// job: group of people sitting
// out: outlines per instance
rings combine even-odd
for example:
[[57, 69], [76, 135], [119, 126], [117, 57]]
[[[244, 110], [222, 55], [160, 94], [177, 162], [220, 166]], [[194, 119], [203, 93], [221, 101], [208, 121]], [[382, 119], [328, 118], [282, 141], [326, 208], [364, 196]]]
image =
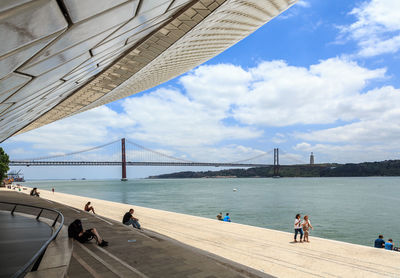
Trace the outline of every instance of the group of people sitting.
[[219, 221], [231, 222], [231, 220], [229, 214], [230, 213], [226, 213], [226, 215], [224, 218], [221, 211], [216, 217]]
[[[82, 223], [80, 219], [77, 219], [71, 223], [68, 228], [68, 237], [73, 238], [81, 243], [87, 242], [95, 238], [97, 244], [102, 247], [108, 246], [108, 242], [103, 239], [95, 228], [91, 228], [84, 231], [83, 228]], [[122, 224], [129, 226], [130, 225], [137, 229], [141, 229], [141, 226], [139, 222], [139, 219], [133, 216], [134, 210], [135, 209], [131, 209], [123, 215]], [[92, 211], [95, 215], [94, 207], [91, 204], [91, 202], [87, 202], [84, 208], [84, 210], [88, 212]]]
[[379, 235], [377, 239], [375, 240], [374, 245], [375, 248], [385, 248], [387, 250], [400, 251], [400, 247], [395, 247], [391, 238], [386, 242], [383, 239], [383, 235]]
[[[297, 235], [300, 234], [300, 242], [309, 242], [309, 229], [312, 229], [313, 231], [313, 226], [312, 226], [310, 221], [308, 215], [304, 216], [304, 220], [302, 222], [300, 214], [297, 214], [295, 218], [294, 225], [295, 234], [294, 237], [294, 242], [297, 242]], [[303, 238], [303, 230], [304, 232], [304, 241]]]

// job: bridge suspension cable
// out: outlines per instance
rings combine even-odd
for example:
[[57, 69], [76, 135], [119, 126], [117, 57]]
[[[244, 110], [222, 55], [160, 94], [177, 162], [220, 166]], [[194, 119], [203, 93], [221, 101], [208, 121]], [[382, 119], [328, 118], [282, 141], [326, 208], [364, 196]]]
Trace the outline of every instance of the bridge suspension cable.
[[114, 141], [101, 145], [82, 150], [69, 153], [56, 155], [39, 157], [37, 158], [25, 159], [21, 159], [18, 161], [34, 161], [47, 159], [51, 159], [55, 158], [62, 157], [70, 156], [82, 153], [91, 151], [102, 148], [120, 141], [120, 139]]
[[262, 153], [263, 154], [256, 155], [256, 156], [241, 160], [232, 162], [229, 163], [236, 164], [237, 164], [253, 160], [257, 159], [261, 157], [263, 157], [272, 153], [272, 149], [271, 151]]
[[279, 149], [283, 155], [284, 155], [290, 159], [298, 163], [303, 164], [307, 164], [307, 162], [305, 162], [299, 159], [293, 155], [288, 153], [281, 149]]
[[[159, 151], [153, 150], [144, 146], [128, 140], [125, 140], [127, 144], [133, 146], [139, 150], [143, 150], [138, 152], [139, 157], [135, 157], [135, 159], [131, 159], [126, 162], [133, 163], [158, 163], [177, 163], [196, 164], [202, 163], [191, 160], [175, 157], [171, 155], [166, 154]], [[66, 153], [55, 155], [43, 156], [34, 158], [24, 159], [19, 159], [12, 162], [19, 163], [23, 163], [39, 161], [48, 160], [64, 157], [73, 156], [92, 151], [104, 148], [121, 141], [118, 139], [108, 143], [74, 152]], [[262, 153], [249, 158], [227, 163], [208, 162], [204, 162], [204, 164], [224, 164], [228, 165], [233, 164], [242, 164], [251, 165], [245, 162], [255, 160], [268, 155], [272, 153], [272, 149], [271, 151]], [[84, 160], [85, 163], [92, 163], [111, 162], [109, 159], [106, 161], [101, 160], [93, 161], [93, 155], [91, 155], [91, 160]], [[121, 151], [117, 149], [118, 150], [113, 150], [114, 156], [121, 156]], [[170, 161], [172, 160], [176, 162], [171, 162], [166, 161], [162, 162], [160, 160], [161, 157], [170, 159], [168, 160]], [[71, 162], [78, 163], [78, 165], [81, 160], [75, 160]], [[117, 158], [113, 163], [119, 163]], [[158, 156], [156, 157], [152, 157], [151, 154]], [[67, 161], [61, 161], [63, 163], [67, 163]], [[253, 164], [256, 165], [264, 165], [262, 164]], [[55, 161], [55, 164], [60, 161]]]
[[192, 163], [196, 163], [193, 161], [187, 160], [179, 158], [162, 153], [148, 148], [133, 142], [131, 142], [128, 140], [126, 140], [127, 143], [131, 145], [135, 146], [139, 148], [147, 151], [158, 155], [164, 157], [179, 161], [183, 162]]

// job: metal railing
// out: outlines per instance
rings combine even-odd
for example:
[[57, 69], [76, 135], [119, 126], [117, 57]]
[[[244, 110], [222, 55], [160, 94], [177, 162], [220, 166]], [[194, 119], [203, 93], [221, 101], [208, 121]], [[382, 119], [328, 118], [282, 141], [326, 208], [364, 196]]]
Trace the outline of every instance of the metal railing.
[[24, 277], [28, 271], [36, 271], [38, 268], [45, 252], [48, 246], [57, 236], [62, 228], [64, 224], [64, 217], [62, 213], [54, 209], [41, 207], [19, 203], [7, 202], [0, 201], [1, 204], [6, 204], [14, 206], [10, 213], [13, 215], [17, 208], [17, 206], [36, 208], [40, 210], [36, 216], [36, 220], [40, 221], [39, 220], [43, 211], [50, 211], [56, 213], [57, 215], [53, 222], [51, 227], [54, 227], [60, 217], [60, 224], [59, 226], [52, 235], [42, 246], [27, 263], [26, 263], [11, 277], [15, 278]]

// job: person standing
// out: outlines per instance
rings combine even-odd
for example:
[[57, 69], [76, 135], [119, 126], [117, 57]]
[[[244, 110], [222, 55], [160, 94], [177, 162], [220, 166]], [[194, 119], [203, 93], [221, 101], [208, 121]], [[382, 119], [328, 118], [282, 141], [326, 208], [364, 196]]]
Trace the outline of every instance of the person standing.
[[303, 234], [301, 219], [301, 215], [299, 214], [297, 214], [295, 218], [294, 225], [295, 234], [294, 237], [294, 242], [297, 242], [297, 234], [301, 233], [300, 234], [300, 242], [302, 242]]
[[134, 212], [133, 208], [132, 210], [131, 208], [128, 213], [127, 211], [123, 217], [123, 221], [122, 219], [123, 224], [127, 225], [131, 225], [135, 228], [137, 229], [141, 229], [141, 226], [138, 221], [140, 220], [132, 215]]
[[309, 229], [311, 228], [313, 231], [313, 226], [312, 226], [308, 216], [307, 214], [305, 217], [304, 215], [304, 220], [302, 224], [303, 232], [304, 230], [304, 241], [309, 242]]
[[385, 246], [385, 241], [383, 239], [383, 235], [379, 235], [378, 237], [379, 238], [375, 240], [374, 245], [375, 248], [384, 248]]

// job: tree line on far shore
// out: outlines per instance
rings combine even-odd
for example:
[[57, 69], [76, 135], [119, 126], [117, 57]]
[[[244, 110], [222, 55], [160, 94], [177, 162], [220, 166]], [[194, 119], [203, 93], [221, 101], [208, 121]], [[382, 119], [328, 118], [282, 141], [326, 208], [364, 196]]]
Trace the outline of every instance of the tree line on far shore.
[[[400, 176], [400, 160], [385, 160], [387, 161], [375, 162], [352, 163], [342, 164], [330, 163], [326, 164], [304, 165], [291, 165], [279, 166], [279, 176], [282, 177], [356, 177], [379, 176]], [[195, 172], [191, 171], [179, 172], [154, 176], [150, 176], [149, 179], [200, 178], [222, 178], [226, 177], [235, 178], [257, 178], [274, 177], [274, 170], [272, 166], [270, 167], [260, 167], [244, 169], [230, 169], [215, 171], [203, 171]]]

